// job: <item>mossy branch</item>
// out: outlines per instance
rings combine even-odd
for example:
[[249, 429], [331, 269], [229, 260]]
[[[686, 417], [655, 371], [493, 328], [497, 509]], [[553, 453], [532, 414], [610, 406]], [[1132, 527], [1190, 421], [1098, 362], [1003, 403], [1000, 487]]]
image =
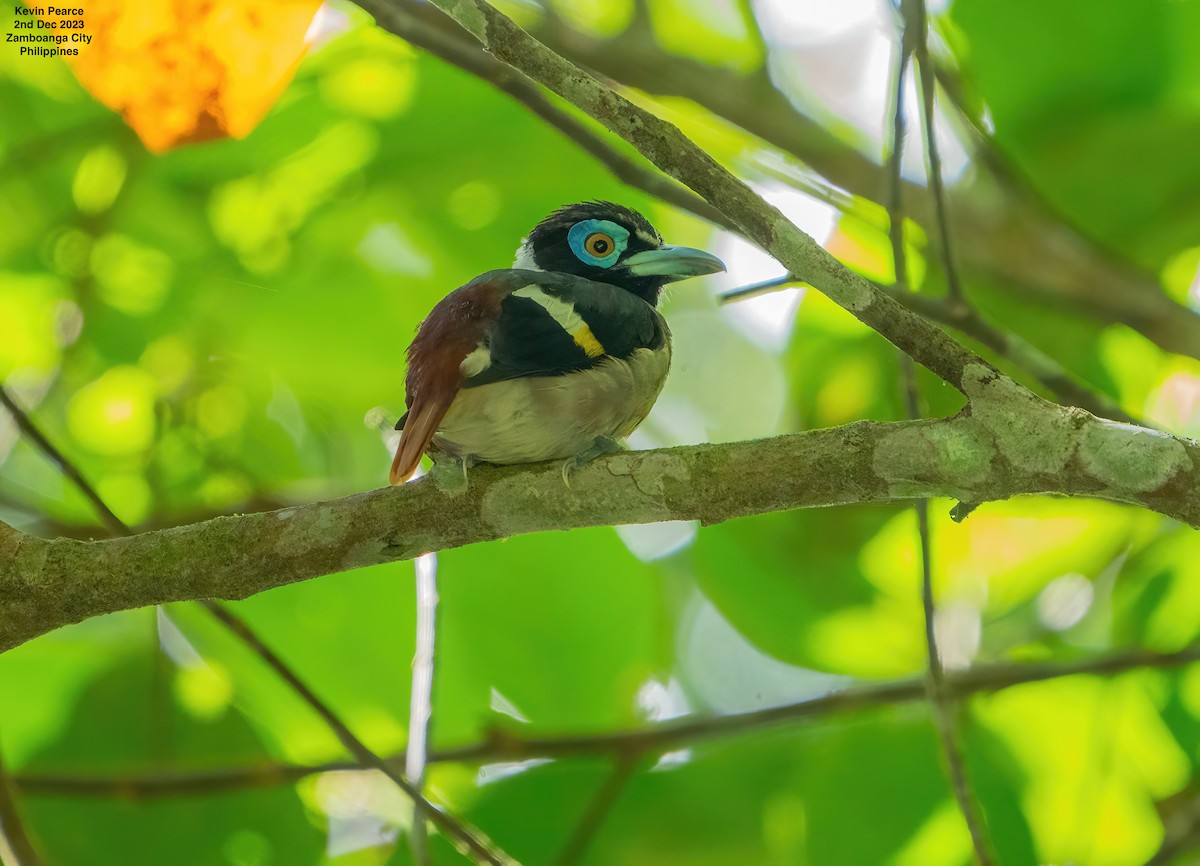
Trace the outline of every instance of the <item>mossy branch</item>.
[[0, 524], [0, 651], [87, 617], [160, 603], [207, 598], [239, 599], [281, 585], [369, 565], [412, 558], [423, 553], [538, 531], [690, 519], [711, 523], [775, 510], [949, 496], [973, 504], [1024, 494], [1049, 493], [1086, 496], [1138, 505], [1200, 528], [1200, 444], [1149, 430], [1102, 420], [1040, 400], [984, 366], [974, 365], [963, 372], [971, 408], [949, 419], [886, 423], [865, 422], [764, 440], [625, 453], [599, 459], [578, 472], [566, 488], [558, 464], [475, 468], [462, 491], [449, 486], [439, 471], [417, 483], [277, 511], [228, 517], [106, 541], [35, 538]]
[[[627, 141], [654, 165], [692, 190], [741, 229], [743, 234], [774, 256], [794, 277], [813, 285], [869, 327], [877, 331], [919, 363], [962, 391], [962, 374], [969, 365], [987, 364], [935, 325], [907, 309], [849, 269], [688, 138], [677, 127], [624, 98], [529, 35], [506, 16], [483, 0], [433, 0], [434, 4], [475, 37], [488, 52], [554, 92]], [[392, 0], [357, 0], [368, 11], [387, 8]]]

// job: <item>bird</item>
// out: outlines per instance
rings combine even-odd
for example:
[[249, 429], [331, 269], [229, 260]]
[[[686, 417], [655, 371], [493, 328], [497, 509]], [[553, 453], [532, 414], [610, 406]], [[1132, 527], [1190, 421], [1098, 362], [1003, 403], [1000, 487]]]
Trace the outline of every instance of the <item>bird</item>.
[[406, 411], [394, 428], [402, 431], [389, 474], [392, 485], [402, 484], [415, 473], [423, 454], [447, 455], [465, 468], [481, 462], [505, 465], [563, 459], [564, 475], [602, 454], [622, 450], [621, 443], [648, 415], [664, 385], [671, 362], [671, 333], [657, 306], [664, 287], [670, 282], [727, 270], [719, 258], [702, 250], [666, 244], [657, 230], [636, 210], [606, 201], [586, 201], [557, 208], [521, 240], [512, 268], [487, 271], [446, 295], [426, 316], [407, 350]]

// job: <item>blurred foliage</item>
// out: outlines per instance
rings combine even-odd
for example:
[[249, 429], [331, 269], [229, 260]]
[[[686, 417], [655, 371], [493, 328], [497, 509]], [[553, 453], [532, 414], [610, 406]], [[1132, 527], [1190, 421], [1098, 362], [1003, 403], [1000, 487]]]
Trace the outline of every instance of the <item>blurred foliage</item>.
[[[403, 403], [404, 348], [434, 301], [479, 272], [508, 264], [521, 236], [556, 205], [609, 197], [644, 210], [670, 241], [713, 249], [731, 264], [729, 277], [680, 285], [664, 305], [677, 339], [674, 372], [660, 403], [633, 441], [638, 447], [745, 438], [904, 414], [895, 350], [814, 291], [784, 293], [720, 309], [716, 291], [778, 274], [758, 250], [622, 185], [572, 144], [486, 85], [375, 30], [357, 8], [337, 2], [323, 10], [319, 40], [278, 103], [252, 135], [150, 155], [121, 121], [86, 95], [59, 61], [0, 58], [0, 375], [127, 523], [152, 526], [351, 493], [384, 484], [388, 442], [362, 420], [377, 405], [394, 418]], [[898, 506], [804, 511], [698, 526], [620, 527], [521, 538], [440, 554], [441, 614], [432, 737], [436, 748], [478, 742], [499, 724], [528, 736], [622, 730], [689, 712], [739, 712], [816, 696], [851, 679], [919, 674], [925, 665], [915, 516]], [[1063, 215], [1162, 279], [1181, 303], [1198, 300], [1200, 83], [1200, 4], [1192, 0], [954, 0], [936, 26], [986, 109], [998, 145]], [[971, 844], [949, 789], [927, 708], [911, 705], [807, 722], [767, 734], [696, 743], [634, 773], [590, 850], [588, 863], [962, 866]], [[101, 618], [45, 636], [0, 656], [0, 736], [10, 770], [90, 775], [191, 770], [342, 758], [336, 739], [262, 663], [197, 609], [178, 606]], [[1144, 864], [1196, 792], [1200, 670], [1061, 679], [972, 699], [963, 714], [968, 768], [1002, 863]], [[1027, 500], [985, 505], [959, 526], [932, 504], [939, 636], [950, 665], [1075, 659], [1120, 648], [1180, 649], [1200, 632], [1200, 545], [1194, 532], [1136, 510], [1088, 501]], [[404, 836], [411, 813], [391, 788], [368, 773], [327, 773], [288, 787], [157, 800], [24, 796], [28, 823], [54, 865], [411, 863]], [[604, 36], [648, 20], [666, 52], [746, 71], [770, 57], [777, 84], [851, 143], [877, 141], [885, 120], [888, 15], [872, 2], [654, 0], [641, 20], [634, 4], [559, 0], [554, 8], [570, 25]], [[393, 564], [283, 588], [240, 603], [238, 610], [376, 751], [392, 753], [405, 744], [415, 612], [411, 564]], [[967, 286], [980, 305], [1136, 414], [1182, 435], [1200, 433], [1200, 368], [1119, 326], [1104, 329], [1067, 309], [1035, 309], [993, 285]], [[429, 773], [431, 796], [479, 825], [523, 863], [551, 863], [610, 768], [603, 758], [506, 767], [436, 764]], [[877, 205], [853, 201], [844, 216], [791, 184], [799, 175], [756, 141], [680, 100], [647, 100], [734, 167], [854, 268], [890, 280], [885, 218]], [[32, 532], [103, 536], [86, 500], [0, 418], [0, 519]], [[926, 292], [942, 285], [922, 232], [913, 230], [913, 276]], [[957, 412], [959, 396], [921, 370], [921, 392], [930, 414]], [[969, 161], [951, 179], [969, 188], [979, 178]], [[435, 837], [436, 863], [462, 859]]]

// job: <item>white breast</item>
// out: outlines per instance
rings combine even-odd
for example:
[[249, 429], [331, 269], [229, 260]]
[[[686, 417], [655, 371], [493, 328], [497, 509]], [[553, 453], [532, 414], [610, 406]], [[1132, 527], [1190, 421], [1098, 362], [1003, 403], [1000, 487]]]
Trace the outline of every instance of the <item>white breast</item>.
[[623, 438], [632, 433], [650, 411], [665, 381], [670, 363], [670, 338], [658, 350], [638, 349], [627, 361], [609, 357], [590, 369], [558, 376], [521, 378], [460, 390], [433, 440], [438, 447], [456, 456], [472, 455], [481, 460], [501, 464], [533, 462], [575, 456], [590, 447], [597, 437]]

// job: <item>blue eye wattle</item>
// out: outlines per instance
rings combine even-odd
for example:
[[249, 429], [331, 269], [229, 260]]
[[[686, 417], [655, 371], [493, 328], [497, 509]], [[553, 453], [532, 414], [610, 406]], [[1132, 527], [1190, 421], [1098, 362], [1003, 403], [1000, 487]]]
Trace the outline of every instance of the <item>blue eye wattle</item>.
[[591, 219], [582, 221], [572, 226], [568, 233], [568, 241], [573, 253], [583, 262], [593, 266], [607, 268], [613, 266], [626, 248], [629, 235], [629, 231], [612, 221]]

